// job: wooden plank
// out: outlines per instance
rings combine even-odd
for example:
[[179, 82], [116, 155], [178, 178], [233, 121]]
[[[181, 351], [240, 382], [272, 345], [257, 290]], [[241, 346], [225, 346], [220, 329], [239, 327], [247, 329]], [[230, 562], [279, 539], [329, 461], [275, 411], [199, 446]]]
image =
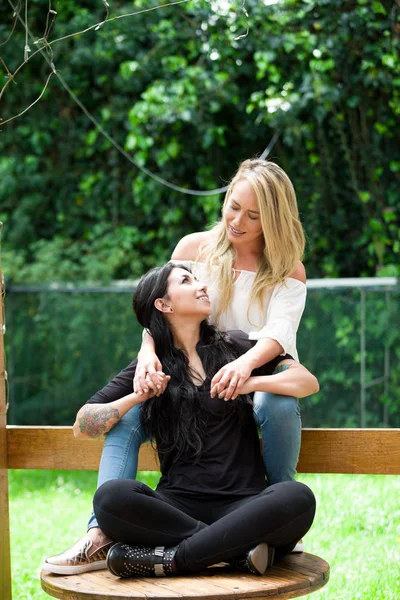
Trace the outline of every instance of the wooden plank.
[[115, 600], [127, 598], [134, 600], [154, 599], [159, 598], [163, 600], [242, 600], [249, 598], [256, 600], [267, 598], [291, 598], [308, 594], [324, 585], [329, 579], [329, 567], [326, 562], [318, 557], [304, 553], [291, 563], [290, 570], [285, 558], [261, 577], [238, 572], [224, 568], [215, 568], [207, 569], [198, 575], [179, 577], [132, 579], [125, 580], [114, 577], [107, 571], [85, 573], [78, 576], [58, 576], [42, 571], [41, 576], [42, 587], [48, 594], [63, 600]]
[[[383, 474], [400, 474], [400, 429], [303, 429], [301, 450], [298, 471], [302, 473], [360, 473]], [[103, 440], [74, 439], [71, 427], [29, 427], [7, 426], [8, 468], [35, 469], [97, 470], [100, 458]], [[139, 470], [158, 470], [157, 458], [151, 444], [145, 444], [141, 449], [139, 460]]]
[[[51, 596], [64, 600], [75, 600], [83, 598], [87, 600], [117, 600], [123, 598], [132, 598], [129, 580], [123, 581], [119, 581], [106, 570], [96, 572], [65, 576], [55, 575], [42, 570], [41, 575], [41, 585], [43, 590]], [[138, 591], [134, 597], [138, 600], [146, 600], [147, 595]]]
[[281, 567], [307, 575], [311, 580], [312, 586], [318, 583], [320, 576], [323, 580], [328, 581], [330, 572], [329, 565], [327, 562], [320, 558], [304, 552], [305, 553], [292, 553], [283, 558], [279, 563]]
[[[7, 426], [8, 452], [8, 467], [13, 469], [72, 470], [98, 470], [103, 444], [103, 439], [96, 440], [84, 439], [75, 439], [70, 426], [61, 427], [45, 426]], [[150, 444], [144, 444], [140, 450], [139, 461], [141, 470], [155, 471], [159, 469], [158, 459], [155, 451]]]
[[[11, 585], [10, 544], [9, 511], [8, 486], [7, 441], [6, 420], [6, 413], [7, 409], [6, 402], [4, 341], [3, 310], [3, 296], [2, 292], [3, 280], [3, 276], [0, 269], [0, 593], [0, 597], [4, 600], [11, 600], [12, 594]], [[2, 223], [0, 223], [0, 236], [1, 232]]]
[[179, 592], [183, 595], [185, 599], [196, 600], [201, 600], [205, 598], [208, 600], [220, 600], [222, 597], [225, 600], [233, 600], [234, 596], [230, 590], [223, 589], [219, 586], [214, 585], [212, 577], [200, 578], [195, 575], [191, 575], [189, 576], [181, 577], [159, 578], [156, 582], [157, 586], [171, 593], [175, 593]]
[[[236, 572], [235, 574], [231, 573], [229, 578], [223, 572], [218, 573], [217, 569], [213, 568], [208, 570], [210, 573], [204, 573], [204, 577], [207, 581], [211, 577], [212, 583], [226, 590], [234, 595], [235, 599], [244, 598], [253, 598], [260, 595], [260, 587], [254, 586], [254, 589], [249, 588], [249, 583], [247, 578], [241, 573]], [[269, 582], [268, 588], [263, 587], [262, 591], [263, 597], [267, 598], [277, 594], [277, 587], [273, 582]]]
[[302, 429], [302, 443], [298, 471], [304, 473], [341, 473], [374, 474], [400, 474], [400, 429]]

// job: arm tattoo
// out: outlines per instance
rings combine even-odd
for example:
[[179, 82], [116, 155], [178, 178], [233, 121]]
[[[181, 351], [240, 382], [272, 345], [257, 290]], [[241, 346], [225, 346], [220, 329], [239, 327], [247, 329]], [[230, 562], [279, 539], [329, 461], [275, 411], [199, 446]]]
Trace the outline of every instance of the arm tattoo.
[[282, 372], [288, 369], [293, 366], [293, 363], [286, 363], [277, 366], [274, 371], [273, 374], [277, 374]]
[[117, 409], [105, 406], [103, 407], [91, 407], [90, 405], [86, 405], [83, 410], [83, 414], [79, 419], [79, 427], [81, 432], [92, 438], [96, 438], [109, 431], [112, 428], [107, 425], [110, 420], [114, 420], [112, 427], [116, 424], [119, 419], [119, 412]]

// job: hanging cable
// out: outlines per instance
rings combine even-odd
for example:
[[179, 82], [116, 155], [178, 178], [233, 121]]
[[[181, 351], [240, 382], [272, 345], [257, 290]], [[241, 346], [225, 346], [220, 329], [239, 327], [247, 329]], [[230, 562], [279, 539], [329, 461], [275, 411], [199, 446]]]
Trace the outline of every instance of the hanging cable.
[[[54, 64], [50, 62], [48, 57], [44, 51], [45, 48], [41, 48], [40, 51], [52, 70], [66, 91], [93, 124], [99, 133], [107, 139], [117, 150], [121, 154], [132, 164], [142, 172], [160, 184], [182, 194], [197, 196], [207, 196], [225, 193], [228, 187], [226, 186], [209, 190], [196, 190], [176, 185], [168, 181], [141, 165], [125, 151], [125, 150], [102, 126], [90, 112], [71, 89], [58, 70], [55, 70]], [[261, 160], [267, 158], [279, 137], [279, 132], [275, 132], [269, 143], [260, 156]], [[31, 38], [35, 38], [30, 31], [27, 24], [19, 14], [18, 16], [20, 21]], [[8, 0], [14, 11], [15, 9], [11, 1], [12, 0]], [[41, 95], [31, 106], [37, 102], [43, 94], [44, 90]], [[50, 78], [49, 76], [46, 87]]]

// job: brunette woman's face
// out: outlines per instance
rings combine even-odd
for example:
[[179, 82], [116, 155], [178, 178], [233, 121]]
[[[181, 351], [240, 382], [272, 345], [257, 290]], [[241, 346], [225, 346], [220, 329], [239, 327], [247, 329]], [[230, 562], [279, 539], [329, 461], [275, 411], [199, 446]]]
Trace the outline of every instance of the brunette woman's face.
[[223, 217], [229, 241], [234, 245], [248, 244], [252, 242], [263, 242], [263, 236], [260, 217], [260, 213], [256, 197], [249, 183], [245, 180], [239, 180], [233, 187], [232, 192], [223, 211]]
[[177, 316], [189, 316], [191, 315], [201, 317], [202, 320], [210, 315], [211, 311], [210, 301], [207, 292], [207, 286], [203, 283], [199, 281], [189, 272], [181, 268], [177, 267], [172, 270], [168, 278], [168, 286], [166, 302], [170, 309], [166, 314], [169, 312], [173, 313]]

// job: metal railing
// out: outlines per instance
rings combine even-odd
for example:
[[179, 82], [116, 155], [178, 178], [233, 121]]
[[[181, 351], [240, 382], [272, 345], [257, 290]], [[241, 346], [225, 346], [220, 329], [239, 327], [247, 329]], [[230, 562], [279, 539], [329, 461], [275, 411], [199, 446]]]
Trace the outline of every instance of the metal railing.
[[[389, 345], [385, 343], [383, 375], [373, 379], [368, 382], [366, 375], [366, 359], [367, 355], [366, 332], [367, 321], [366, 300], [366, 290], [385, 294], [385, 300], [388, 313], [390, 310], [390, 300], [391, 292], [399, 288], [399, 281], [394, 277], [384, 277], [382, 278], [352, 278], [330, 279], [315, 279], [307, 282], [307, 288], [311, 290], [319, 289], [334, 290], [349, 288], [354, 289], [358, 289], [360, 293], [360, 428], [366, 428], [366, 405], [367, 389], [381, 383], [384, 383], [384, 393], [386, 396], [389, 392], [390, 366], [390, 350]], [[388, 426], [388, 407], [384, 404], [384, 411], [383, 422], [384, 426]]]
[[[397, 344], [390, 342], [390, 317], [380, 340], [383, 346], [379, 351], [379, 359], [371, 370], [371, 357], [376, 353], [376, 339], [372, 335], [373, 343], [368, 340], [369, 329], [378, 317], [375, 300], [370, 309], [371, 295], [384, 299], [380, 306], [388, 315], [400, 312], [400, 286], [397, 278], [351, 278], [346, 279], [316, 279], [307, 281], [308, 295], [308, 307], [303, 318], [298, 338], [300, 354], [306, 365], [320, 375], [319, 365], [329, 363], [329, 351], [336, 361], [338, 355], [348, 353], [349, 349], [342, 350], [335, 339], [335, 326], [329, 327], [329, 306], [334, 306], [332, 294], [337, 298], [336, 318], [341, 309], [346, 310], [353, 321], [351, 332], [351, 345], [353, 356], [357, 347], [360, 354], [351, 363], [353, 387], [351, 391], [352, 403], [358, 393], [359, 399], [358, 418], [352, 421], [350, 426], [368, 427], [368, 397], [370, 391], [382, 384], [384, 398], [390, 395], [391, 370], [399, 361], [393, 362], [392, 355]], [[88, 337], [90, 329], [99, 326], [104, 332], [111, 327], [110, 319], [117, 318], [109, 314], [107, 319], [101, 314], [105, 311], [110, 312], [110, 306], [117, 306], [116, 312], [126, 311], [126, 323], [133, 327], [130, 301], [126, 302], [120, 294], [132, 294], [137, 280], [113, 282], [109, 285], [65, 283], [48, 283], [37, 285], [7, 285], [6, 306], [9, 318], [8, 336], [20, 336], [29, 347], [29, 337], [39, 331], [44, 321], [51, 324], [51, 320], [60, 319], [59, 327], [54, 323], [49, 335], [65, 326], [63, 319], [69, 320], [79, 311], [92, 313], [84, 319], [88, 321], [96, 311], [100, 318], [92, 324], [86, 324], [87, 328], [81, 335]], [[24, 391], [28, 397], [34, 395], [29, 387], [40, 391], [42, 372], [49, 368], [47, 364], [35, 363], [33, 372], [28, 369], [28, 361], [21, 358], [21, 348], [16, 348], [14, 344], [8, 344], [9, 375], [11, 380], [10, 403], [20, 402]], [[317, 348], [314, 358], [308, 347], [316, 325], [325, 328], [327, 333], [316, 340]], [[21, 304], [14, 301], [25, 296], [33, 299], [29, 309], [33, 314], [32, 319], [17, 317], [17, 313], [26, 310], [26, 302]], [[329, 296], [331, 304], [318, 315], [319, 323], [312, 325], [313, 315], [319, 310], [318, 303], [322, 304]], [[381, 425], [388, 426], [390, 418], [388, 405], [383, 401]], [[54, 307], [62, 302], [58, 294], [62, 294], [65, 310], [56, 312]], [[112, 375], [119, 366], [113, 364], [109, 372], [104, 373], [104, 377]], [[94, 380], [93, 391], [103, 384], [105, 380]], [[86, 294], [97, 294], [99, 299], [92, 297], [90, 302], [83, 299]], [[74, 350], [80, 351], [80, 342], [75, 340]], [[112, 336], [106, 340], [105, 345], [113, 343]], [[75, 326], [77, 338], [79, 334], [79, 322]], [[60, 362], [67, 360], [60, 350], [61, 356]], [[77, 401], [79, 406], [86, 398], [82, 397]], [[110, 355], [109, 362], [115, 362], [114, 356]], [[359, 367], [359, 378], [354, 372]], [[353, 338], [359, 336], [358, 345]], [[397, 338], [400, 343], [400, 327]], [[90, 310], [86, 307], [87, 303], [91, 305]], [[8, 416], [13, 416], [13, 408]], [[114, 337], [119, 335], [117, 328]], [[53, 302], [45, 301], [51, 297]], [[81, 394], [88, 393], [85, 388]], [[333, 398], [326, 404], [337, 400]], [[325, 346], [321, 347], [321, 338]], [[87, 349], [81, 352], [87, 355]], [[349, 362], [349, 353], [345, 359]], [[67, 298], [70, 294], [71, 303]]]

